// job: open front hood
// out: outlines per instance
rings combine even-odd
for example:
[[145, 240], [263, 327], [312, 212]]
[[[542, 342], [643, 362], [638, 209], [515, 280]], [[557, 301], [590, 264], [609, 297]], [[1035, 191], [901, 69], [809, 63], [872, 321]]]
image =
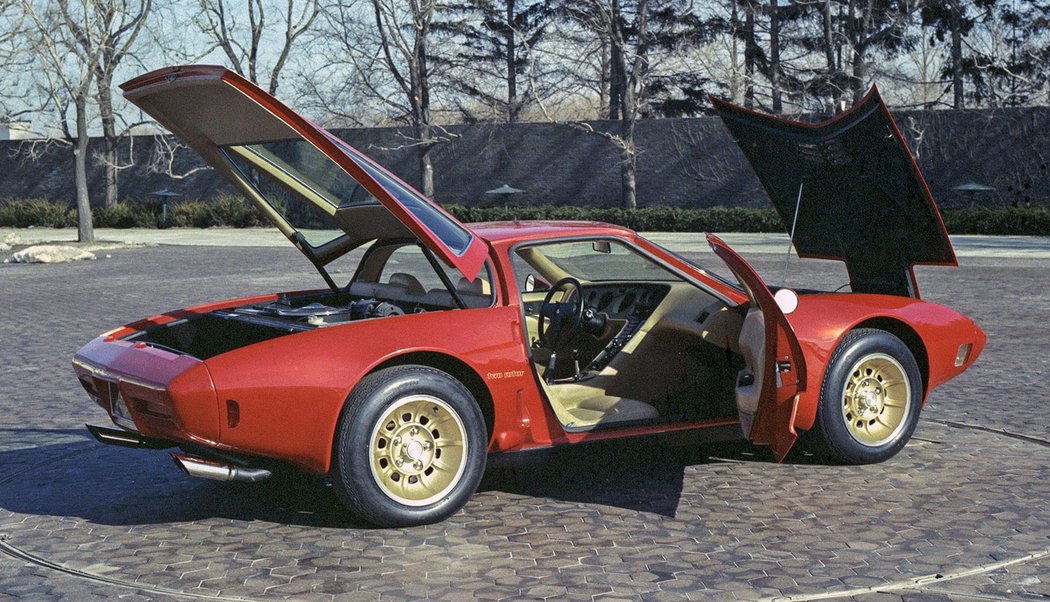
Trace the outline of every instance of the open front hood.
[[224, 67], [192, 65], [156, 70], [121, 84], [125, 97], [186, 142], [263, 211], [287, 237], [319, 267], [366, 241], [378, 238], [416, 236], [436, 255], [469, 279], [475, 278], [487, 255], [486, 243], [438, 206], [355, 149], [300, 116], [249, 81]]
[[798, 256], [842, 260], [847, 264], [853, 291], [918, 297], [911, 267], [916, 264], [957, 265], [956, 257], [931, 194], [878, 91], [874, 87], [862, 101], [850, 109], [819, 125], [794, 122], [756, 112], [712, 98], [721, 118], [750, 163], [787, 228], [795, 224], [794, 243]]

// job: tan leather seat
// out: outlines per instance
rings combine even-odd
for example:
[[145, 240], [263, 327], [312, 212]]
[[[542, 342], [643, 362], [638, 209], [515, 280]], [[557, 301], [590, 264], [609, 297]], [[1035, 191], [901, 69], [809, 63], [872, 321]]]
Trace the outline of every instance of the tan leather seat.
[[426, 294], [426, 290], [417, 278], [408, 273], [394, 273], [390, 275], [389, 283], [395, 285], [404, 286], [409, 294], [414, 295], [422, 295]]
[[[745, 367], [738, 373], [735, 397], [742, 430], [745, 437], [749, 436], [753, 419], [758, 407], [763, 381], [765, 350], [765, 326], [763, 312], [757, 308], [750, 308], [744, 318], [739, 338], [739, 349], [745, 361]], [[747, 385], [740, 384], [745, 375], [752, 375], [752, 383]]]
[[595, 426], [612, 422], [626, 422], [653, 419], [659, 415], [655, 407], [647, 403], [632, 399], [607, 395], [600, 395], [584, 399], [576, 407], [568, 409], [568, 413], [574, 416], [579, 424], [589, 424]]

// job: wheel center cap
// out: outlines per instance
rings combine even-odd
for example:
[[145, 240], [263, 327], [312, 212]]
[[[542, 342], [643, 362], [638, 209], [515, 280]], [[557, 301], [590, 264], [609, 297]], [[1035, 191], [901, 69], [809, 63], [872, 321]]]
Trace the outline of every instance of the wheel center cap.
[[419, 459], [423, 452], [423, 444], [416, 440], [412, 440], [405, 448], [405, 452], [410, 460], [415, 460]]

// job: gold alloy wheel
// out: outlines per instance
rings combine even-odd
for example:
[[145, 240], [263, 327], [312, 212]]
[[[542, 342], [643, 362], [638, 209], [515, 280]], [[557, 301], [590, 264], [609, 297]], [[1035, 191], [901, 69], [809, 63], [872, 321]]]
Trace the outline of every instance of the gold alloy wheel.
[[424, 395], [414, 395], [398, 399], [386, 411], [373, 429], [370, 448], [371, 456], [370, 466], [373, 478], [385, 495], [398, 503], [409, 506], [424, 506], [440, 500], [456, 486], [465, 471], [468, 446], [465, 428], [460, 417], [447, 403], [435, 397]]
[[861, 444], [871, 447], [883, 445], [893, 440], [904, 427], [911, 402], [911, 390], [907, 375], [902, 365], [895, 359], [883, 353], [874, 353], [862, 357], [851, 369], [842, 394], [842, 415], [849, 434]]

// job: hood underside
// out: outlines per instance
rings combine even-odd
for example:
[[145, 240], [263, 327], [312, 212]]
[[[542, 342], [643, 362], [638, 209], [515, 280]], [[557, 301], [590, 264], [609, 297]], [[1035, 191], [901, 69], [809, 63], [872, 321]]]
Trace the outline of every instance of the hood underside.
[[794, 223], [794, 245], [799, 256], [840, 260], [846, 263], [853, 291], [908, 296], [918, 296], [911, 269], [914, 264], [957, 265], [956, 257], [933, 198], [894, 121], [875, 87], [862, 101], [850, 109], [821, 124], [793, 122], [711, 99], [730, 133], [743, 152], [789, 231]]

